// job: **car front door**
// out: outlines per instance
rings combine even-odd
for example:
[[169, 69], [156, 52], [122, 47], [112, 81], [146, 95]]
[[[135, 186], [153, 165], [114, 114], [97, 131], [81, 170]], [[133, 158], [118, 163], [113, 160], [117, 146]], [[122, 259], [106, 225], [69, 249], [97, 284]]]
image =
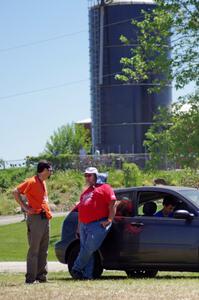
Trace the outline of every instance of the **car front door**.
[[[132, 220], [131, 225], [140, 227], [138, 242], [138, 246], [136, 259], [135, 263], [142, 264], [167, 264], [172, 265], [179, 264], [183, 265], [192, 264], [198, 264], [198, 248], [199, 240], [198, 236], [199, 224], [199, 220], [196, 216], [192, 221], [188, 221], [184, 219], [177, 219], [169, 217], [158, 217], [154, 216], [136, 215]], [[138, 194], [138, 199], [140, 199], [141, 194]], [[134, 238], [132, 235], [132, 241]], [[130, 249], [129, 254], [130, 256]]]

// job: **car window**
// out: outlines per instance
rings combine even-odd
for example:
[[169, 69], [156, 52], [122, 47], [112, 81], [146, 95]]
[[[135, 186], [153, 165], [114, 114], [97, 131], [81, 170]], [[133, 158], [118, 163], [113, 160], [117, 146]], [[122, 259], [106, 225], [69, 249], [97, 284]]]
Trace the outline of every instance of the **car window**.
[[153, 192], [140, 192], [138, 195], [139, 202], [138, 205], [138, 215], [141, 216], [162, 217], [161, 212], [163, 208], [163, 203], [164, 199], [169, 198], [173, 203], [174, 208], [173, 209], [168, 215], [168, 217], [173, 217], [173, 214], [175, 211], [180, 209], [189, 210], [188, 205], [180, 199], [179, 199], [171, 194], [167, 193]]
[[199, 191], [197, 190], [183, 190], [182, 189], [181, 194], [187, 198], [195, 205], [199, 208]]
[[117, 207], [116, 216], [125, 217], [129, 217], [134, 216], [135, 212], [133, 200], [132, 193], [116, 193], [117, 203]]
[[143, 203], [139, 204], [138, 209], [138, 215], [142, 216], [146, 215], [144, 216], [152, 216], [156, 214], [154, 213], [156, 213], [162, 209], [162, 205], [163, 199], [159, 198], [161, 199], [155, 200], [149, 200]]

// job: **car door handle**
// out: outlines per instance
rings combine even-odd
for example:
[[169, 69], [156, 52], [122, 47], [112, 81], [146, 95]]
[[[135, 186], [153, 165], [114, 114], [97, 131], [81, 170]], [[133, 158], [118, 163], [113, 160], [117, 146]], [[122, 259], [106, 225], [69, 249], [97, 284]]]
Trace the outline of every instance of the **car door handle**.
[[144, 226], [144, 223], [136, 222], [132, 222], [131, 225], [133, 226], [140, 227]]

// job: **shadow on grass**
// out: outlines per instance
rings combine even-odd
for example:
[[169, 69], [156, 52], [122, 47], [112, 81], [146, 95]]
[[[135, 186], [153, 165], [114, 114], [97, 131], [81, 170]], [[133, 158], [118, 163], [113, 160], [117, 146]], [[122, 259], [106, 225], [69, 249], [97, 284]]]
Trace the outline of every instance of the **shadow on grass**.
[[[148, 279], [161, 281], [162, 280], [170, 280], [181, 279], [179, 280], [188, 279], [199, 279], [199, 275], [193, 276], [195, 275], [182, 276], [184, 275], [164, 275], [162, 276], [160, 275], [154, 278], [128, 278], [127, 276], [117, 275], [105, 275], [98, 279], [92, 280], [94, 282], [106, 281], [119, 280], [140, 280], [144, 280]], [[76, 280], [70, 277], [66, 277], [62, 276], [64, 277], [54, 278], [50, 278], [50, 281], [56, 281], [73, 282], [79, 281], [81, 280]], [[82, 280], [80, 281], [84, 282], [84, 280]], [[87, 281], [86, 279], [85, 281]]]
[[[98, 279], [92, 280], [94, 282], [108, 280], [123, 280], [128, 278], [124, 276], [116, 276], [112, 275], [110, 276], [102, 276], [102, 277]], [[58, 278], [50, 278], [50, 281], [60, 281], [71, 282], [69, 281], [73, 282], [74, 280], [74, 282], [78, 281], [76, 282], [80, 281], [83, 282], [88, 280], [76, 280], [71, 277], [60, 277]]]
[[163, 280], [167, 279], [165, 280], [181, 279], [199, 279], [199, 275], [194, 275], [196, 276], [192, 275], [183, 275], [185, 276], [181, 275], [165, 275], [161, 276], [158, 276], [153, 279], [159, 280]]

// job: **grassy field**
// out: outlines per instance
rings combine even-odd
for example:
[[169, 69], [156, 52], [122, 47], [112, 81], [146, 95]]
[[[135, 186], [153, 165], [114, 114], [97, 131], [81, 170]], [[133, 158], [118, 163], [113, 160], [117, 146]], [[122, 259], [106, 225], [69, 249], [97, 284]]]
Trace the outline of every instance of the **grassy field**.
[[[19, 223], [7, 225], [0, 226], [0, 261], [22, 261], [26, 260], [27, 249], [28, 249], [26, 230], [26, 225], [24, 221], [23, 223]], [[57, 259], [56, 258], [54, 252], [54, 243], [60, 239], [61, 227], [64, 217], [57, 217], [52, 219], [51, 224], [50, 244], [49, 247], [49, 260], [53, 261]]]
[[100, 280], [92, 281], [75, 281], [66, 273], [61, 272], [59, 273], [49, 273], [49, 283], [45, 284], [39, 284], [28, 286], [24, 284], [24, 274], [0, 274], [0, 299], [5, 300], [19, 299], [22, 300], [28, 299], [32, 300], [39, 299], [45, 300], [50, 299], [68, 299], [88, 300], [86, 299], [102, 300], [106, 299], [123, 300], [174, 300], [198, 300], [199, 298], [198, 281], [199, 277], [197, 274], [179, 273], [161, 273], [154, 279], [128, 279], [123, 272], [104, 272], [103, 276]]

